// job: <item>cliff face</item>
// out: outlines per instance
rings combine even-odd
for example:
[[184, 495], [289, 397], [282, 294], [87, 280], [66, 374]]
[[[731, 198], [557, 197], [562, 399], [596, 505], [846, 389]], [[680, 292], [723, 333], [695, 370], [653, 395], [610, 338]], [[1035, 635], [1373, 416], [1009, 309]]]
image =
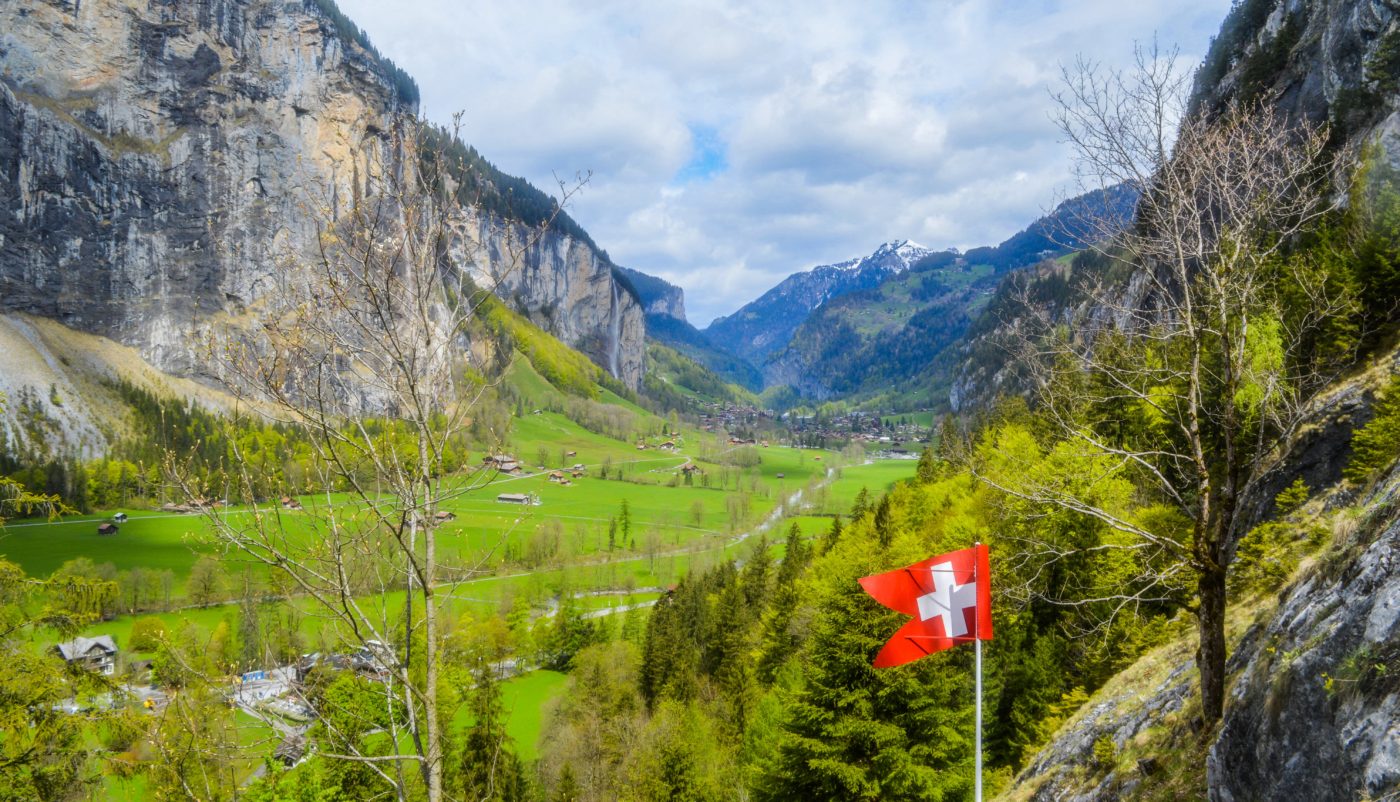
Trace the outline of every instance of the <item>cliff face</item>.
[[489, 287], [537, 325], [580, 350], [631, 388], [639, 387], [643, 371], [645, 328], [643, 309], [637, 298], [613, 277], [612, 266], [584, 242], [550, 230], [539, 237], [524, 228], [489, 217], [476, 216], [466, 226], [472, 241], [459, 261], [468, 264], [477, 287]]
[[1392, 166], [1400, 166], [1400, 5], [1390, 0], [1246, 0], [1232, 10], [1196, 78], [1194, 107], [1215, 109], [1230, 101], [1267, 102], [1294, 116], [1331, 127], [1335, 142], [1355, 152], [1365, 142], [1379, 142]]
[[649, 317], [665, 317], [684, 322], [687, 321], [684, 304], [684, 293], [683, 289], [660, 278], [624, 267], [616, 267], [616, 271], [629, 283], [636, 292], [644, 307], [645, 314]]
[[[19, 0], [0, 5], [0, 310], [29, 312], [136, 347], [154, 366], [179, 375], [200, 375], [194, 336], [214, 319], [239, 319], [275, 286], [278, 259], [315, 245], [307, 203], [337, 207], [358, 192], [371, 192], [375, 177], [410, 158], [391, 144], [396, 115], [412, 111], [385, 65], [355, 40], [342, 36], [314, 3], [265, 0]], [[548, 330], [588, 352], [630, 385], [638, 384], [643, 351], [639, 306], [626, 293], [619, 295], [592, 249], [559, 235], [547, 241], [511, 300]], [[505, 241], [525, 239], [520, 226], [499, 221], [488, 230]], [[538, 315], [548, 308], [558, 321]]]

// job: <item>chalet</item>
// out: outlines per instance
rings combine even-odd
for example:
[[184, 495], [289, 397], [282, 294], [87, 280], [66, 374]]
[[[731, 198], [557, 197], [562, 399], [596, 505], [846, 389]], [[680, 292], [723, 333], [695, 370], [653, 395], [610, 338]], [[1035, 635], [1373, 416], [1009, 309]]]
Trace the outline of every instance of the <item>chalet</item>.
[[567, 483], [565, 480], [565, 474], [561, 471], [551, 471], [548, 477], [548, 481], [555, 483]]
[[123, 512], [116, 512], [112, 517], [113, 521], [119, 524], [124, 523], [128, 520], [128, 515]]
[[698, 466], [693, 463], [687, 463], [682, 465], [680, 469], [683, 473], [689, 474], [698, 473], [703, 473], [703, 470]]
[[576, 479], [584, 477], [584, 471], [580, 469], [577, 469], [570, 472], [571, 477]]
[[568, 479], [561, 479], [559, 483], [563, 487], [572, 486], [572, 482]]
[[160, 509], [165, 512], [185, 514], [191, 513], [195, 511], [190, 505], [178, 504], [170, 502], [163, 505]]
[[781, 472], [780, 472], [776, 474], [776, 478], [780, 479], [784, 479], [785, 477], [785, 473]]
[[289, 510], [298, 510], [302, 509], [302, 504], [296, 499], [288, 496], [284, 496], [280, 498], [280, 503], [283, 508]]
[[567, 458], [577, 457], [577, 452], [571, 450], [566, 452], [565, 457]]
[[68, 664], [80, 667], [106, 675], [113, 675], [115, 671], [117, 648], [111, 635], [100, 635], [94, 638], [78, 637], [71, 641], [57, 644], [54, 649]]
[[658, 447], [662, 450], [670, 451], [674, 451], [676, 447], [675, 443], [671, 441], [668, 441], [663, 443]]
[[457, 516], [452, 511], [441, 510], [434, 513], [434, 520], [438, 522], [445, 522], [454, 520]]
[[118, 526], [114, 523], [108, 522], [103, 522], [97, 528], [97, 535], [107, 536], [116, 534], [118, 530]]
[[648, 445], [644, 443], [639, 443], [636, 447], [637, 450], [644, 450], [648, 449]]
[[496, 499], [498, 503], [516, 504], [523, 505], [529, 505], [533, 503], [532, 497], [526, 494], [504, 493], [498, 495]]
[[274, 751], [273, 756], [285, 766], [290, 767], [299, 762], [305, 755], [307, 751], [307, 745], [305, 736], [299, 733], [294, 732], [287, 735]]
[[573, 471], [581, 472], [585, 470], [586, 466], [581, 463], [577, 463], [572, 466]]

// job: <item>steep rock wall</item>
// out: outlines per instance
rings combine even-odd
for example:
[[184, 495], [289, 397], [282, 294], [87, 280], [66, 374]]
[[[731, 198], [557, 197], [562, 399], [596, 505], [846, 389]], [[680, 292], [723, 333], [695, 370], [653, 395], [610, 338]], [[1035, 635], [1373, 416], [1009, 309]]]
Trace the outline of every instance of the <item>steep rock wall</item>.
[[[17, 0], [0, 5], [0, 310], [32, 313], [133, 346], [153, 365], [177, 375], [201, 375], [197, 334], [214, 320], [239, 320], [276, 286], [279, 260], [315, 245], [310, 204], [334, 210], [406, 159], [390, 135], [397, 115], [411, 111], [378, 58], [345, 36], [312, 3], [265, 0]], [[594, 342], [615, 341], [617, 376], [633, 386], [639, 383], [643, 341], [629, 304], [606, 287], [585, 293], [577, 276], [545, 278], [554, 268], [609, 279], [592, 257], [541, 258], [514, 300], [522, 311], [552, 309], [562, 322], [537, 319], [546, 329], [602, 360]], [[565, 236], [551, 251], [565, 256], [581, 247]], [[504, 222], [490, 229], [503, 236], [525, 237]]]
[[477, 287], [489, 288], [540, 327], [583, 352], [631, 388], [639, 387], [643, 371], [645, 327], [643, 308], [636, 297], [613, 278], [612, 266], [587, 244], [554, 231], [537, 232], [490, 217], [475, 217], [467, 221], [468, 245], [458, 252], [458, 262], [467, 266]]

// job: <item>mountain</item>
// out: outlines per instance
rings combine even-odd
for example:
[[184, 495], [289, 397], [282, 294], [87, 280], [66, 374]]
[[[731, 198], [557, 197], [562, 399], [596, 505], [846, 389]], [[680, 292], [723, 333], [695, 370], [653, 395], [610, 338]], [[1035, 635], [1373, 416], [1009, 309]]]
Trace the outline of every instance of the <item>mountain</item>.
[[767, 386], [789, 385], [805, 397], [821, 400], [840, 395], [903, 394], [938, 407], [947, 395], [957, 354], [952, 350], [986, 306], [1000, 280], [1010, 271], [1080, 249], [1095, 232], [1130, 218], [1137, 195], [1134, 189], [1121, 185], [1108, 190], [1091, 192], [1068, 200], [998, 246], [975, 248], [962, 255], [951, 251], [929, 254], [911, 267], [874, 287], [838, 296], [815, 311], [795, 331], [788, 345], [762, 366]]
[[[410, 78], [374, 51], [365, 36], [327, 0], [207, 0], [195, 4], [147, 0], [19, 1], [0, 5], [0, 258], [0, 311], [36, 315], [131, 346], [151, 365], [171, 375], [199, 377], [206, 373], [198, 345], [214, 325], [254, 323], [262, 299], [275, 292], [285, 261], [314, 257], [318, 239], [314, 216], [303, 212], [308, 200], [325, 204], [333, 216], [353, 198], [378, 191], [383, 180], [414, 164], [413, 144], [392, 135], [400, 121], [416, 112], [417, 91]], [[462, 175], [462, 187], [481, 189], [481, 202], [461, 225], [480, 257], [458, 267], [490, 287], [534, 324], [582, 351], [629, 387], [640, 387], [644, 356], [643, 311], [635, 295], [614, 278], [607, 258], [545, 193], [500, 172], [458, 142], [472, 173]], [[543, 237], [531, 237], [534, 225], [553, 219]]]
[[787, 345], [793, 333], [813, 311], [831, 299], [858, 290], [872, 288], [891, 276], [903, 272], [915, 263], [931, 254], [929, 250], [907, 240], [883, 244], [871, 255], [834, 264], [822, 265], [789, 276], [773, 288], [731, 315], [717, 318], [704, 330], [704, 334], [717, 345], [743, 358], [755, 366], [760, 366]]
[[718, 345], [685, 318], [683, 289], [664, 280], [636, 270], [618, 266], [613, 269], [622, 282], [633, 289], [645, 309], [646, 336], [668, 349], [663, 359], [651, 358], [653, 364], [673, 364], [678, 356], [687, 358], [723, 380], [755, 392], [762, 389], [762, 376], [755, 367], [740, 357]]
[[664, 280], [639, 271], [615, 265], [614, 270], [624, 284], [629, 284], [641, 302], [647, 317], [666, 317], [682, 322], [686, 321], [683, 289]]

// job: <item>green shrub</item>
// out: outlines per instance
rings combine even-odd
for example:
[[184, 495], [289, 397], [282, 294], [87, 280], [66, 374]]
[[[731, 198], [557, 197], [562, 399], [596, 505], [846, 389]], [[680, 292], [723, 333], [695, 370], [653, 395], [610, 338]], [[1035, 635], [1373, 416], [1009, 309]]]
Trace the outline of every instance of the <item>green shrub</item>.
[[139, 652], [151, 652], [157, 650], [167, 637], [167, 629], [164, 622], [159, 618], [150, 616], [137, 619], [133, 624], [127, 646], [130, 651]]
[[1116, 764], [1118, 751], [1114, 740], [1109, 735], [1102, 735], [1093, 742], [1093, 756], [1098, 766], [1105, 770], [1111, 770]]
[[1352, 440], [1352, 456], [1345, 470], [1346, 478], [1359, 483], [1368, 482], [1381, 472], [1391, 466], [1400, 455], [1400, 376], [1393, 376], [1376, 402], [1372, 420], [1365, 426], [1354, 432]]

